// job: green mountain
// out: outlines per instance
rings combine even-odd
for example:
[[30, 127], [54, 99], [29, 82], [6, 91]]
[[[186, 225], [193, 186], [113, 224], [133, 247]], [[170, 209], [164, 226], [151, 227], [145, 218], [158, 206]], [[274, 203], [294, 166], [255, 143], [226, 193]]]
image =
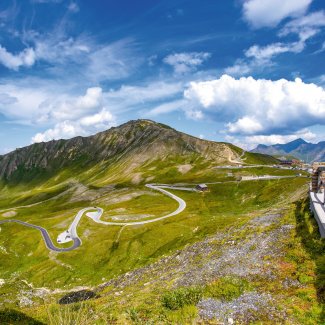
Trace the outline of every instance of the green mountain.
[[[213, 165], [226, 164], [233, 160], [240, 159], [243, 153], [241, 149], [226, 143], [218, 143], [199, 139], [177, 131], [167, 126], [148, 120], [136, 120], [89, 137], [76, 137], [69, 140], [61, 140], [35, 144], [19, 149], [0, 157], [0, 178], [10, 183], [37, 181], [41, 182], [55, 176], [57, 177], [56, 183], [62, 181], [66, 178], [75, 175], [80, 179], [86, 182], [109, 182], [132, 181], [135, 176], [139, 183], [149, 177], [156, 177], [160, 174], [164, 175], [174, 168], [177, 175], [176, 166], [183, 164], [195, 165], [197, 169], [201, 165]], [[268, 162], [274, 162], [273, 158], [250, 155], [247, 161]], [[162, 167], [150, 173], [150, 167], [158, 164]], [[178, 175], [182, 175], [181, 167]], [[242, 157], [243, 163], [246, 158]]]
[[254, 153], [259, 153], [266, 154], [274, 156], [295, 157], [301, 160], [305, 161], [309, 163], [317, 161], [325, 161], [325, 141], [320, 142], [316, 144], [306, 142], [302, 139], [297, 139], [286, 144], [277, 144], [269, 146], [259, 144], [254, 150], [250, 151]]
[[[322, 324], [322, 302], [324, 298], [324, 242], [320, 240], [315, 220], [309, 213], [307, 195], [309, 180], [304, 172], [302, 177], [296, 175], [296, 171], [270, 167], [278, 160], [268, 155], [246, 152], [232, 144], [201, 140], [149, 120], [131, 121], [93, 136], [35, 144], [0, 156], [0, 324], [186, 324], [220, 322], [233, 318], [237, 324], [263, 323]], [[71, 243], [57, 243], [56, 238], [68, 229], [84, 208], [91, 212], [80, 217], [77, 231], [81, 245], [63, 253], [48, 249], [39, 230], [44, 229], [57, 248], [71, 248]], [[146, 183], [167, 183], [173, 185], [167, 189], [172, 197], [154, 189], [146, 187]], [[94, 207], [103, 208], [100, 224], [91, 219]], [[209, 191], [201, 192], [193, 190], [198, 183], [206, 183]], [[25, 224], [8, 222], [11, 218], [35, 226], [31, 228]], [[186, 203], [184, 209], [173, 215], [182, 204], [175, 197]], [[257, 178], [261, 175], [282, 176], [278, 178]]]

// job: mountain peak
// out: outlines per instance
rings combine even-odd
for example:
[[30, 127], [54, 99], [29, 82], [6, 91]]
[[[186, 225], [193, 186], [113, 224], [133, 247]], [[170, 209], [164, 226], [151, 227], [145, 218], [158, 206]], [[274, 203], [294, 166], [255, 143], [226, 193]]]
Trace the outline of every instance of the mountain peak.
[[282, 147], [283, 150], [288, 153], [292, 151], [297, 149], [300, 146], [304, 144], [306, 144], [308, 143], [301, 138], [299, 138], [297, 139], [292, 141], [286, 144], [283, 144]]
[[321, 142], [317, 144], [310, 143], [300, 138], [292, 141], [285, 144], [277, 144], [269, 146], [259, 145], [251, 152], [267, 154], [275, 156], [279, 156], [294, 157], [308, 162], [319, 161], [323, 161], [325, 158], [325, 141]]
[[[143, 164], [168, 158], [172, 166], [181, 159], [185, 164], [201, 157], [208, 162], [227, 162], [229, 157], [236, 157], [237, 153], [227, 144], [202, 140], [178, 131], [166, 125], [145, 119], [130, 121], [121, 125], [88, 137], [78, 137], [67, 140], [61, 140], [38, 143], [19, 149], [0, 157], [0, 179], [13, 179], [18, 182], [22, 180], [28, 181], [34, 174], [45, 179], [52, 176], [65, 169], [74, 170], [75, 174], [80, 174], [87, 169], [100, 171], [100, 174], [109, 174], [109, 170], [113, 166], [121, 168], [119, 177], [131, 177], [131, 170], [138, 168]], [[116, 179], [112, 175], [116, 174], [116, 170], [110, 177]], [[93, 177], [98, 177], [96, 173]]]
[[303, 139], [302, 138], [298, 138], [298, 139], [292, 141], [286, 144], [295, 144], [302, 145], [300, 144], [305, 144], [309, 143], [307, 142]]

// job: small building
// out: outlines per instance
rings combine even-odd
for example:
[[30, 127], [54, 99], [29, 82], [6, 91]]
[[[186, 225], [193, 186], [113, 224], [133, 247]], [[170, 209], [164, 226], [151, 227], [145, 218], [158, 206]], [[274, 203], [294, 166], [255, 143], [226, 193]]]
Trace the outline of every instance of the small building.
[[283, 166], [292, 166], [294, 162], [291, 160], [280, 160], [280, 165]]
[[196, 186], [196, 190], [203, 192], [207, 191], [209, 190], [207, 185], [205, 184], [199, 184]]

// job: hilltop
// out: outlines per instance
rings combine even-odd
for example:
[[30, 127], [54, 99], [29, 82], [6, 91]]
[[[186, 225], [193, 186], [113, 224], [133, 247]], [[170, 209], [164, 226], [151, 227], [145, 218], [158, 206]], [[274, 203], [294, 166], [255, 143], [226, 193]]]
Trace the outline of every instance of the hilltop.
[[[57, 181], [63, 181], [67, 174], [78, 174], [84, 181], [104, 179], [108, 181], [132, 181], [135, 176], [138, 180], [146, 174], [150, 177], [158, 172], [148, 174], [148, 167], [145, 171], [143, 167], [163, 163], [165, 171], [178, 165], [195, 164], [211, 164], [215, 165], [229, 163], [238, 159], [243, 155], [243, 150], [230, 144], [203, 140], [177, 131], [165, 125], [148, 120], [134, 120], [89, 137], [77, 137], [67, 140], [61, 140], [38, 143], [19, 149], [0, 157], [0, 178], [9, 182], [43, 181], [55, 176], [59, 176]], [[263, 161], [276, 161], [270, 157], [250, 156], [248, 160]]]

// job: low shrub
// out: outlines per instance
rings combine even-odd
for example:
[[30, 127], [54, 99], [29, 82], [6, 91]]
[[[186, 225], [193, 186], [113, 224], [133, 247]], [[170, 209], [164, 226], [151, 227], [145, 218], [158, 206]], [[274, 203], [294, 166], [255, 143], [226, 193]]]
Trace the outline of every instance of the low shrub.
[[201, 288], [193, 287], [183, 287], [185, 288], [181, 288], [165, 293], [162, 297], [162, 305], [166, 308], [170, 310], [176, 310], [182, 308], [183, 306], [190, 305], [195, 305], [199, 302], [203, 295], [203, 291]]
[[237, 298], [242, 295], [246, 291], [252, 290], [251, 286], [247, 280], [237, 277], [226, 276], [217, 280], [205, 288], [205, 296], [219, 299], [225, 301], [230, 301]]

